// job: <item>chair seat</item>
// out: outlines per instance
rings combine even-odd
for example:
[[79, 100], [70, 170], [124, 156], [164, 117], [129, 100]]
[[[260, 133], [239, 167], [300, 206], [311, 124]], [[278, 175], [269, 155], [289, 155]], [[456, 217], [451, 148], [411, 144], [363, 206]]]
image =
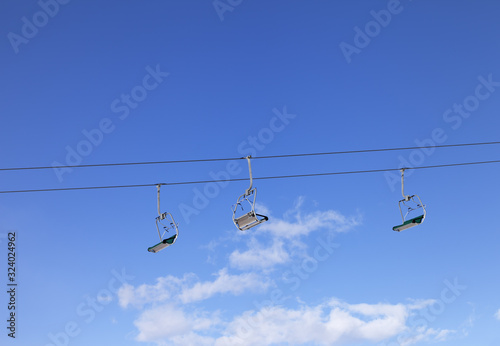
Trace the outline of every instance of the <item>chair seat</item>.
[[424, 218], [424, 215], [420, 215], [420, 216], [415, 217], [404, 222], [403, 224], [396, 226], [393, 227], [393, 230], [399, 232], [418, 225], [422, 223]]
[[[234, 220], [237, 226], [240, 230], [246, 230], [255, 226], [263, 222], [268, 220], [268, 217], [263, 215], [257, 214], [255, 212], [251, 211], [238, 218]], [[258, 216], [262, 218], [260, 220]]]
[[165, 248], [173, 244], [174, 243], [177, 236], [177, 234], [174, 235], [168, 238], [164, 239], [159, 243], [158, 243], [155, 245], [148, 248], [148, 251], [151, 252], [156, 253]]

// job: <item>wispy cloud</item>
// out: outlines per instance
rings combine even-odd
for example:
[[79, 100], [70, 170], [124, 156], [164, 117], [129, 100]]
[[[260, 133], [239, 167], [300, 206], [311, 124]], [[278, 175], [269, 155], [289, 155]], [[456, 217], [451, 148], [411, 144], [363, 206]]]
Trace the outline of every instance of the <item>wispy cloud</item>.
[[185, 274], [181, 279], [170, 275], [165, 277], [160, 277], [156, 279], [156, 284], [152, 285], [143, 284], [137, 287], [127, 284], [124, 285], [119, 289], [118, 294], [119, 305], [124, 308], [131, 306], [141, 309], [145, 304], [165, 301], [172, 298], [191, 283], [197, 282], [197, 278], [195, 274], [189, 273], [191, 274]]
[[345, 232], [360, 224], [360, 217], [347, 217], [338, 212], [333, 210], [321, 211], [316, 211], [304, 214], [301, 209], [304, 202], [304, 197], [299, 197], [293, 208], [285, 213], [282, 218], [273, 217], [269, 222], [264, 223], [259, 227], [258, 232], [272, 235], [281, 239], [295, 239], [308, 235], [312, 232], [322, 229], [326, 229], [336, 232]]
[[289, 252], [285, 250], [283, 241], [279, 240], [274, 240], [271, 245], [266, 247], [255, 239], [251, 239], [248, 243], [248, 249], [244, 251], [236, 250], [229, 255], [229, 266], [243, 270], [254, 269], [267, 269], [279, 264], [287, 263], [290, 259]]
[[335, 233], [345, 232], [360, 224], [360, 217], [346, 217], [334, 210], [320, 211], [316, 211], [308, 213], [303, 213], [301, 209], [304, 199], [299, 197], [293, 208], [289, 210], [280, 218], [275, 216], [268, 222], [264, 223], [250, 235], [244, 250], [234, 250], [229, 257], [229, 265], [234, 268], [245, 270], [255, 269], [270, 270], [275, 266], [285, 264], [289, 262], [295, 257], [307, 257], [307, 247], [303, 240], [313, 232], [320, 231]]
[[449, 336], [457, 332], [453, 330], [441, 329], [435, 329], [423, 326], [415, 328], [411, 331], [411, 336], [405, 336], [399, 339], [399, 345], [403, 346], [407, 346], [415, 344], [419, 342], [427, 341], [428, 342], [434, 341], [435, 342], [442, 342], [448, 340]]
[[214, 281], [198, 282], [190, 288], [183, 289], [179, 296], [182, 303], [189, 303], [207, 299], [217, 294], [222, 294], [229, 293], [236, 296], [248, 291], [253, 292], [265, 292], [271, 283], [270, 279], [263, 278], [259, 275], [254, 273], [247, 273], [236, 275], [231, 275], [227, 273], [227, 269], [224, 268], [218, 272], [217, 277]]
[[215, 280], [202, 282], [198, 280], [195, 274], [187, 274], [182, 278], [177, 278], [173, 276], [169, 276], [157, 278], [157, 283], [153, 285], [144, 284], [137, 287], [127, 284], [121, 287], [118, 292], [119, 303], [121, 307], [126, 308], [132, 306], [141, 309], [145, 304], [172, 301], [182, 303], [190, 303], [208, 299], [217, 294], [225, 294], [240, 295], [246, 291], [257, 292], [263, 292], [272, 284], [271, 280], [262, 277], [254, 273], [246, 273], [234, 275], [229, 274], [225, 267], [215, 275]]
[[[469, 304], [472, 308], [470, 315], [455, 329], [437, 329], [429, 327], [427, 323], [417, 325], [407, 329], [404, 334], [398, 336], [398, 341], [401, 346], [407, 346], [422, 342], [442, 342], [457, 339], [462, 339], [467, 337], [474, 324], [476, 318], [474, 305], [470, 303]], [[425, 315], [423, 314], [419, 314], [420, 310], [428, 312], [425, 306], [432, 306], [436, 304], [437, 300], [422, 300], [412, 305], [414, 312], [419, 315]]]

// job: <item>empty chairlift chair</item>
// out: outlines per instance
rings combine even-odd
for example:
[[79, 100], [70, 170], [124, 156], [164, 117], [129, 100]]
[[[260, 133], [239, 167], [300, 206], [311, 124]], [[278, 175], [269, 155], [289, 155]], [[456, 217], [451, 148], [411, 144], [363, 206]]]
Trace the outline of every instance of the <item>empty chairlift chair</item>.
[[[402, 191], [403, 199], [399, 201], [399, 208], [402, 219], [402, 224], [393, 227], [393, 230], [399, 232], [407, 229], [421, 224], [424, 220], [426, 215], [426, 211], [425, 206], [418, 195], [405, 195], [404, 190], [404, 170], [406, 169], [401, 169]], [[409, 214], [413, 215], [417, 214], [419, 216], [408, 218]], [[407, 209], [404, 215], [402, 207]], [[420, 209], [422, 213], [414, 213], [419, 211]]]
[[[167, 212], [161, 214], [160, 207], [160, 189], [161, 185], [159, 183], [157, 186], [157, 190], [158, 212], [159, 216], [156, 219], [156, 226], [160, 240], [160, 242], [148, 248], [148, 251], [151, 252], [156, 253], [165, 248], [169, 246], [174, 244], [179, 234], [177, 225], [171, 214]], [[165, 238], [165, 233], [171, 231], [169, 230], [173, 230], [176, 232], [172, 236]], [[162, 231], [159, 231], [161, 227]], [[163, 234], [161, 233], [163, 230]]]
[[[245, 157], [248, 161], [250, 181], [250, 185], [243, 195], [238, 198], [236, 203], [233, 207], [233, 221], [237, 228], [242, 231], [249, 229], [258, 225], [268, 220], [268, 217], [264, 215], [258, 214], [255, 212], [255, 208], [256, 196], [257, 192], [256, 188], [252, 188], [253, 184], [252, 172], [250, 158], [251, 160], [251, 156]], [[244, 212], [244, 211], [249, 209], [247, 208], [251, 208], [248, 212]], [[241, 211], [239, 210], [241, 207]], [[243, 214], [241, 214], [242, 210]]]

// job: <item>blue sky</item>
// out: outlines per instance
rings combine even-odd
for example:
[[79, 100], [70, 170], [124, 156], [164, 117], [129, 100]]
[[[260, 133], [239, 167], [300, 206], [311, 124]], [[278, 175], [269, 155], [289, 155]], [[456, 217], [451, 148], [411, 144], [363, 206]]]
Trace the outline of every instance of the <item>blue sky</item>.
[[[259, 210], [271, 220], [242, 233], [233, 226], [231, 207], [248, 186], [248, 182], [168, 186], [162, 187], [162, 211], [170, 211], [178, 223], [180, 236], [174, 245], [154, 255], [146, 250], [156, 242], [156, 187], [8, 194], [0, 196], [1, 320], [9, 319], [7, 287], [7, 233], [16, 232], [16, 339], [9, 338], [5, 327], [0, 337], [1, 345], [288, 345], [498, 345], [500, 320], [498, 228], [498, 168], [497, 164], [406, 171], [405, 192], [419, 195], [428, 208], [425, 223], [398, 234], [391, 229], [401, 221], [397, 203], [401, 196], [398, 172], [256, 181]], [[494, 141], [498, 140], [500, 95], [498, 2], [490, 1], [234, 1], [24, 1], [3, 2], [0, 13], [1, 95], [0, 168], [256, 156]], [[245, 160], [181, 164], [1, 172], [0, 190], [162, 183], [249, 177]], [[498, 159], [498, 145], [347, 155], [253, 160], [254, 177], [421, 166]]]

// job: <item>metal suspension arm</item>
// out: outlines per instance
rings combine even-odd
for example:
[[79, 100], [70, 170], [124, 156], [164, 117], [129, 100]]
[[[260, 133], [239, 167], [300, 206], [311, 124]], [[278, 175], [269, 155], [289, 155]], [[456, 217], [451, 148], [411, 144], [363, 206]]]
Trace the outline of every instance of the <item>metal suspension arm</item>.
[[405, 195], [404, 190], [404, 174], [405, 168], [402, 168], [401, 171], [401, 187], [402, 195], [405, 201], [409, 201], [410, 197], [409, 195]]
[[250, 195], [251, 189], [252, 191], [253, 183], [252, 171], [251, 164], [251, 157], [250, 155], [245, 158], [248, 160], [249, 173], [250, 179], [250, 185], [248, 189], [246, 190], [245, 194], [246, 196]]
[[158, 212], [160, 219], [162, 216], [160, 208], [160, 192], [161, 184], [158, 184], [157, 187], [157, 200]]

